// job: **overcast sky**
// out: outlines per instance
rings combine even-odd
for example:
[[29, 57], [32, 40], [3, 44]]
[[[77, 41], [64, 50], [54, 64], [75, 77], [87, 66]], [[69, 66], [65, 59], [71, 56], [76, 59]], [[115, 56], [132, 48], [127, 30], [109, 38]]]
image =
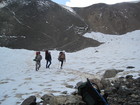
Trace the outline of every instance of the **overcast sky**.
[[51, 0], [59, 4], [68, 5], [66, 6], [75, 7], [84, 7], [94, 4], [98, 3], [102, 3], [113, 4], [123, 2], [133, 2], [140, 1], [140, 0]]

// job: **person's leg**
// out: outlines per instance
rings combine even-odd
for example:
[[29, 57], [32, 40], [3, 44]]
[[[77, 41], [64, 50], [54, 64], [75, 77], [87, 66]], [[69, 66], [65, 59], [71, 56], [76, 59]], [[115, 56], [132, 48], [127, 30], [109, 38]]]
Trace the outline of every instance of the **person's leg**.
[[38, 60], [38, 62], [36, 62], [36, 71], [38, 71], [41, 66], [41, 64]]
[[48, 60], [46, 60], [46, 68], [48, 68]]
[[41, 62], [39, 60], [38, 65], [38, 71], [41, 66]]
[[36, 65], [35, 69], [37, 72], [38, 68], [38, 63], [36, 61]]
[[51, 61], [47, 61], [49, 62], [48, 69], [50, 67], [51, 63]]
[[40, 62], [37, 61], [36, 64], [36, 71], [38, 71], [41, 65], [40, 66]]
[[63, 65], [63, 60], [61, 60], [61, 70]]

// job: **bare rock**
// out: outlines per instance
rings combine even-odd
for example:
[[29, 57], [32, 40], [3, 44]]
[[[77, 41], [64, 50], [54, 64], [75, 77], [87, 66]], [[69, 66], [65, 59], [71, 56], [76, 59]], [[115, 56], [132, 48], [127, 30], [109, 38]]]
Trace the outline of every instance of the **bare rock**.
[[118, 72], [122, 72], [123, 70], [109, 69], [111, 70], [106, 70], [106, 71], [103, 77], [106, 78], [110, 78], [115, 77]]
[[42, 97], [43, 103], [43, 105], [48, 105], [46, 104], [53, 105], [84, 105], [86, 104], [82, 101], [82, 97], [78, 95], [62, 95], [58, 96], [50, 95], [47, 94]]
[[31, 96], [29, 97], [23, 101], [21, 105], [36, 105], [36, 97], [35, 96]]

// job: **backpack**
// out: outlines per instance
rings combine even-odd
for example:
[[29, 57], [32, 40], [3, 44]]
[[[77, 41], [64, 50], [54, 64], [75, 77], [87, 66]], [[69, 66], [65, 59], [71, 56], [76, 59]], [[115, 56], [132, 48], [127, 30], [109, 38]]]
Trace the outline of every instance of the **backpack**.
[[37, 61], [37, 62], [42, 60], [42, 56], [40, 55], [36, 55], [35, 59], [33, 60], [36, 61]]
[[65, 53], [61, 52], [60, 53], [58, 59], [60, 61], [65, 60]]
[[40, 55], [38, 55], [38, 59], [41, 61], [42, 60], [42, 56]]
[[[108, 105], [107, 101], [105, 99], [100, 93], [100, 91], [98, 85], [94, 84], [96, 83], [92, 83], [88, 80], [90, 79], [87, 79], [87, 82], [82, 83], [78, 88], [78, 92], [80, 96], [81, 94], [83, 101], [85, 101], [87, 105]], [[97, 88], [94, 87], [95, 85], [96, 87]]]

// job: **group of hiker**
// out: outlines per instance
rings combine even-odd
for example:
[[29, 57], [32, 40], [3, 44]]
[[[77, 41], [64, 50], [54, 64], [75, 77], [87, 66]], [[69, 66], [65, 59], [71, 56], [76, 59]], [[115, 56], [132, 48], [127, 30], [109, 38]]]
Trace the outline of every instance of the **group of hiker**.
[[[36, 54], [34, 61], [36, 61], [36, 65], [35, 70], [38, 71], [41, 66], [42, 54], [41, 56], [40, 51], [37, 51]], [[51, 63], [52, 59], [51, 54], [47, 49], [45, 52], [46, 68], [49, 68], [52, 62]], [[59, 54], [58, 59], [61, 63], [60, 68], [61, 70], [63, 66], [63, 62], [66, 60], [65, 53], [61, 51]]]

